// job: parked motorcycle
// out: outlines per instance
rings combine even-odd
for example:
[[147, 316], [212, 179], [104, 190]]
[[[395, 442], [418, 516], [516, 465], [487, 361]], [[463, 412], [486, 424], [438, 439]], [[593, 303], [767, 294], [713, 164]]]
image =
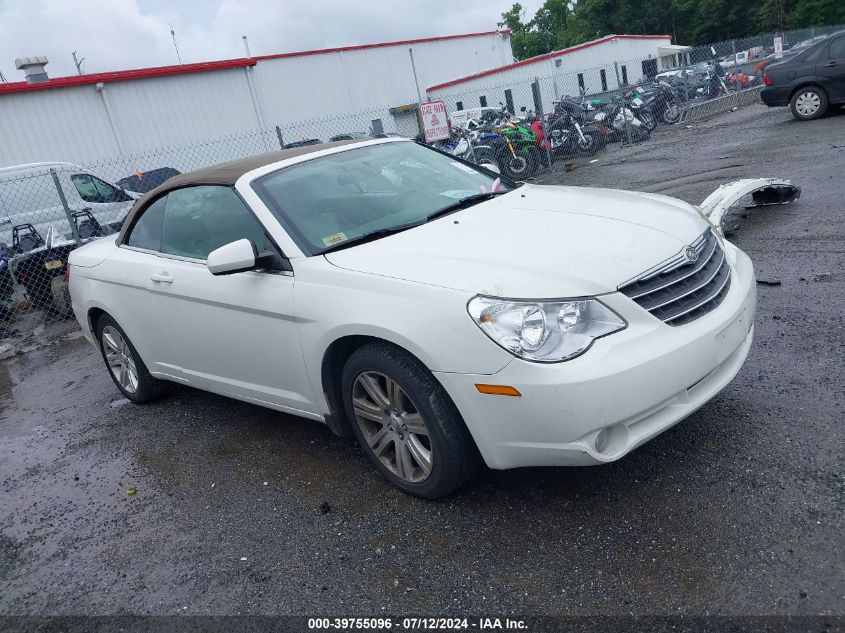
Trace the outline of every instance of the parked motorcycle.
[[604, 123], [608, 130], [607, 142], [620, 141], [624, 143], [628, 143], [628, 135], [630, 131], [630, 141], [635, 143], [647, 140], [651, 135], [650, 131], [626, 104], [622, 98], [614, 97], [612, 103], [597, 110], [593, 118], [596, 123]]
[[652, 132], [657, 126], [657, 119], [649, 105], [647, 105], [642, 94], [637, 90], [627, 92], [623, 95], [624, 103], [634, 114], [641, 122], [644, 127]]
[[450, 153], [496, 173], [502, 173], [502, 168], [498, 157], [501, 151], [499, 136], [494, 134], [482, 134], [477, 131], [478, 126], [477, 122], [470, 120], [467, 126], [473, 129], [457, 131], [457, 138], [445, 149]]
[[650, 106], [652, 112], [659, 122], [671, 125], [679, 122], [683, 113], [683, 100], [672, 85], [664, 81], [654, 81], [656, 82], [642, 88], [641, 91], [645, 98], [646, 103]]
[[588, 123], [585, 109], [578, 104], [557, 102], [554, 114], [550, 115], [547, 121], [548, 141], [550, 150], [554, 156], [591, 156], [605, 147], [605, 137], [596, 125]]

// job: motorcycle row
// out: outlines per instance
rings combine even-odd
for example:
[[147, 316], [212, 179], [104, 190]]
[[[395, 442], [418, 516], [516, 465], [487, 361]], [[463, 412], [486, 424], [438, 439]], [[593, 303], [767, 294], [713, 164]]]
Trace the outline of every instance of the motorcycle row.
[[[597, 99], [589, 100], [583, 95], [577, 98], [566, 96], [555, 102], [552, 112], [544, 116], [522, 109], [518, 117], [501, 104], [498, 110], [489, 110], [452, 128], [452, 138], [439, 144], [442, 150], [502, 174], [513, 180], [523, 180], [561, 160], [590, 156], [602, 150], [609, 142], [636, 143], [648, 139], [658, 123], [673, 125], [681, 120], [686, 102], [701, 98], [698, 84], [679, 87], [675, 78], [655, 80], [614, 96], [607, 102]], [[719, 90], [727, 90], [723, 80], [716, 81], [707, 75], [707, 93], [711, 93], [711, 83], [719, 84]]]

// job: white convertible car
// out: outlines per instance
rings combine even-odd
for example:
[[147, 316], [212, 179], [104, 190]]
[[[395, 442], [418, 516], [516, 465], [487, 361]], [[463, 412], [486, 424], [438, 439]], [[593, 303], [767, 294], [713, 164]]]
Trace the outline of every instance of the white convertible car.
[[406, 139], [328, 143], [258, 156], [178, 176], [138, 200], [119, 233], [72, 251], [69, 278], [73, 309], [88, 339], [100, 350], [117, 387], [131, 402], [144, 403], [160, 395], [164, 381], [171, 381], [321, 421], [339, 435], [354, 435], [377, 468], [397, 487], [422, 497], [436, 498], [457, 489], [483, 463], [492, 468], [599, 464], [613, 461], [685, 418], [724, 388], [741, 367], [752, 342], [756, 279], [750, 258], [727, 241], [696, 207], [664, 196], [599, 189], [503, 183], [497, 175]]

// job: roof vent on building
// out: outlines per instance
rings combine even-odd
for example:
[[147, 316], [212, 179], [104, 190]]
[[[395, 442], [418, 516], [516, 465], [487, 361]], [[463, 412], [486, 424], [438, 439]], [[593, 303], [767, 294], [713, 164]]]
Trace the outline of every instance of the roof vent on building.
[[47, 56], [38, 56], [36, 57], [25, 57], [15, 59], [15, 65], [16, 69], [24, 71], [27, 83], [36, 83], [45, 82], [49, 80], [45, 67], [48, 62]]

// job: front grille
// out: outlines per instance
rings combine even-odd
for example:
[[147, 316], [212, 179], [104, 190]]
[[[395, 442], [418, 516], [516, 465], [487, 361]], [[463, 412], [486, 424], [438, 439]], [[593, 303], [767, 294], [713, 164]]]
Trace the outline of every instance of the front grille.
[[[724, 252], [712, 231], [709, 229], [694, 242], [679, 253], [619, 287], [620, 291], [655, 316], [671, 326], [678, 326], [688, 323], [708, 313], [717, 307], [727, 294], [730, 287], [730, 268]], [[696, 261], [690, 261], [687, 252], [690, 248], [695, 250], [697, 257]]]

